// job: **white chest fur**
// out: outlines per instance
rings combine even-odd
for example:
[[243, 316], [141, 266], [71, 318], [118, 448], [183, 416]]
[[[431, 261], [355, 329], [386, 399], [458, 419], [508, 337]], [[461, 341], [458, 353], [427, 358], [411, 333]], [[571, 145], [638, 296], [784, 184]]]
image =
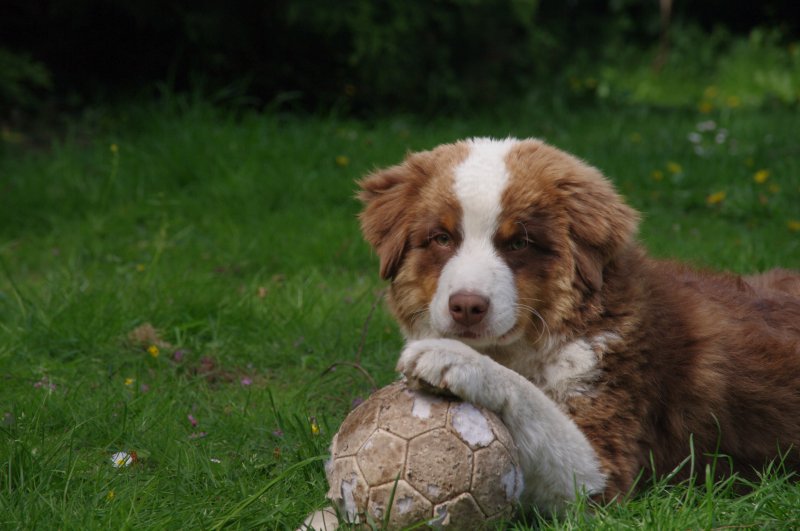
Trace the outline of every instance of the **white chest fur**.
[[502, 364], [519, 373], [536, 385], [559, 405], [563, 406], [568, 399], [577, 395], [587, 395], [591, 393], [600, 374], [600, 367], [603, 355], [608, 351], [610, 344], [621, 339], [616, 334], [607, 333], [587, 338], [580, 338], [532, 353], [529, 346], [518, 346], [501, 353], [493, 353], [492, 357]]

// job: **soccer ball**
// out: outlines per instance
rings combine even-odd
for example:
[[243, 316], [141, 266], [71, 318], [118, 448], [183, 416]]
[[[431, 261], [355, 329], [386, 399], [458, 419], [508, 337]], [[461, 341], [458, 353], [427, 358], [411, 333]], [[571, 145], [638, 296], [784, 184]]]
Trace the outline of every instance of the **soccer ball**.
[[333, 439], [331, 450], [332, 457], [325, 467], [330, 489], [327, 496], [338, 509], [340, 517], [350, 523], [388, 523], [390, 528], [399, 528], [423, 522], [435, 527], [463, 529], [480, 527], [481, 523], [512, 516], [522, 490], [523, 484], [517, 449], [507, 429], [493, 413], [464, 402], [409, 389], [404, 382], [396, 382], [378, 391], [349, 414]]

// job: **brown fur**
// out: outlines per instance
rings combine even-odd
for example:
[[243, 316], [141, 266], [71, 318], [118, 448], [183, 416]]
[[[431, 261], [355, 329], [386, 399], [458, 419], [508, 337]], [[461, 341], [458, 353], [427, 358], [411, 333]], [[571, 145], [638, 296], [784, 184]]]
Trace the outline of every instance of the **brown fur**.
[[[589, 393], [567, 397], [561, 405], [592, 443], [608, 476], [607, 498], [630, 491], [638, 474], [668, 474], [688, 456], [692, 444], [701, 465], [715, 452], [731, 457], [734, 471], [748, 475], [782, 454], [788, 470], [800, 469], [800, 273], [778, 270], [746, 277], [691, 269], [683, 264], [650, 259], [634, 239], [639, 215], [622, 201], [609, 182], [596, 170], [569, 155], [537, 141], [518, 143], [505, 160], [512, 179], [502, 199], [503, 211], [494, 244], [514, 273], [520, 300], [533, 307], [547, 324], [521, 309], [518, 318], [532, 351], [543, 350], [554, 336], [568, 340], [612, 332], [616, 337], [599, 356], [599, 372]], [[453, 168], [469, 154], [466, 144], [456, 144], [408, 157], [404, 164], [373, 174], [360, 183], [365, 209], [360, 218], [366, 240], [376, 248], [381, 262], [381, 277], [391, 279], [389, 306], [407, 332], [435, 293], [438, 273], [459, 244], [441, 245], [430, 239], [440, 227], [456, 235], [461, 212], [452, 191]], [[522, 251], [510, 251], [508, 244], [522, 231], [535, 243]], [[491, 356], [500, 362], [514, 365], [500, 346]]]
[[[383, 279], [395, 277], [402, 259], [412, 244], [419, 244], [420, 239], [427, 236], [420, 221], [432, 224], [438, 223], [443, 215], [449, 219], [449, 224], [455, 225], [460, 213], [457, 203], [449, 189], [452, 181], [452, 170], [467, 154], [466, 146], [454, 149], [442, 149], [410, 155], [402, 164], [373, 174], [361, 181], [358, 198], [367, 205], [360, 217], [362, 229], [366, 240], [376, 249], [381, 263], [380, 274]], [[417, 234], [414, 242], [410, 241], [410, 232], [413, 223], [422, 234]], [[419, 215], [423, 215], [429, 219], [419, 220]]]

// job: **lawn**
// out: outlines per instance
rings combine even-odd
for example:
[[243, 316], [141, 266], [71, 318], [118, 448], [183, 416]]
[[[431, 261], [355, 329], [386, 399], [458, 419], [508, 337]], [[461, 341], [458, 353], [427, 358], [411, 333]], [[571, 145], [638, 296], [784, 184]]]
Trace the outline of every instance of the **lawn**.
[[[426, 119], [401, 116], [361, 121], [223, 109], [196, 100], [169, 97], [160, 103], [93, 109], [35, 143], [19, 132], [4, 132], [0, 150], [0, 527], [34, 529], [205, 528], [291, 528], [324, 502], [326, 486], [321, 460], [336, 428], [354, 403], [394, 378], [393, 364], [403, 341], [381, 301], [376, 259], [359, 235], [354, 181], [372, 169], [400, 161], [406, 152], [469, 136], [538, 136], [589, 161], [609, 175], [632, 204], [645, 213], [640, 238], [656, 255], [681, 258], [701, 266], [748, 272], [779, 266], [800, 268], [800, 121], [794, 108], [671, 110], [640, 106], [575, 107], [561, 100], [532, 100], [466, 117]], [[741, 497], [731, 482], [707, 483], [701, 472], [696, 485], [659, 485], [626, 505], [614, 505], [586, 514], [579, 505], [561, 522], [539, 522], [545, 527], [639, 528], [790, 527], [800, 525], [800, 489], [777, 470]], [[111, 457], [121, 451], [137, 457], [116, 467]]]

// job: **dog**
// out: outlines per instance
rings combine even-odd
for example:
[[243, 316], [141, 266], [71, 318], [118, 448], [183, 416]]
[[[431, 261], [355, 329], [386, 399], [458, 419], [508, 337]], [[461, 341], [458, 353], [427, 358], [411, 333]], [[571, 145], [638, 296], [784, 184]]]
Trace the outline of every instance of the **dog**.
[[750, 476], [772, 460], [780, 458], [788, 471], [800, 469], [800, 273], [780, 269], [753, 276], [698, 271], [682, 264], [650, 258], [636, 239], [639, 214], [627, 205], [600, 171], [541, 140], [475, 138], [408, 155], [401, 164], [374, 172], [359, 181], [360, 221], [363, 234], [380, 259], [380, 277], [389, 281], [386, 300], [407, 341], [396, 367], [412, 386], [442, 390], [496, 412], [509, 429], [519, 450], [525, 481], [523, 500], [545, 514], [559, 513], [582, 492], [602, 501], [622, 500], [644, 482], [640, 478], [670, 474], [679, 479], [714, 462], [716, 471]]

